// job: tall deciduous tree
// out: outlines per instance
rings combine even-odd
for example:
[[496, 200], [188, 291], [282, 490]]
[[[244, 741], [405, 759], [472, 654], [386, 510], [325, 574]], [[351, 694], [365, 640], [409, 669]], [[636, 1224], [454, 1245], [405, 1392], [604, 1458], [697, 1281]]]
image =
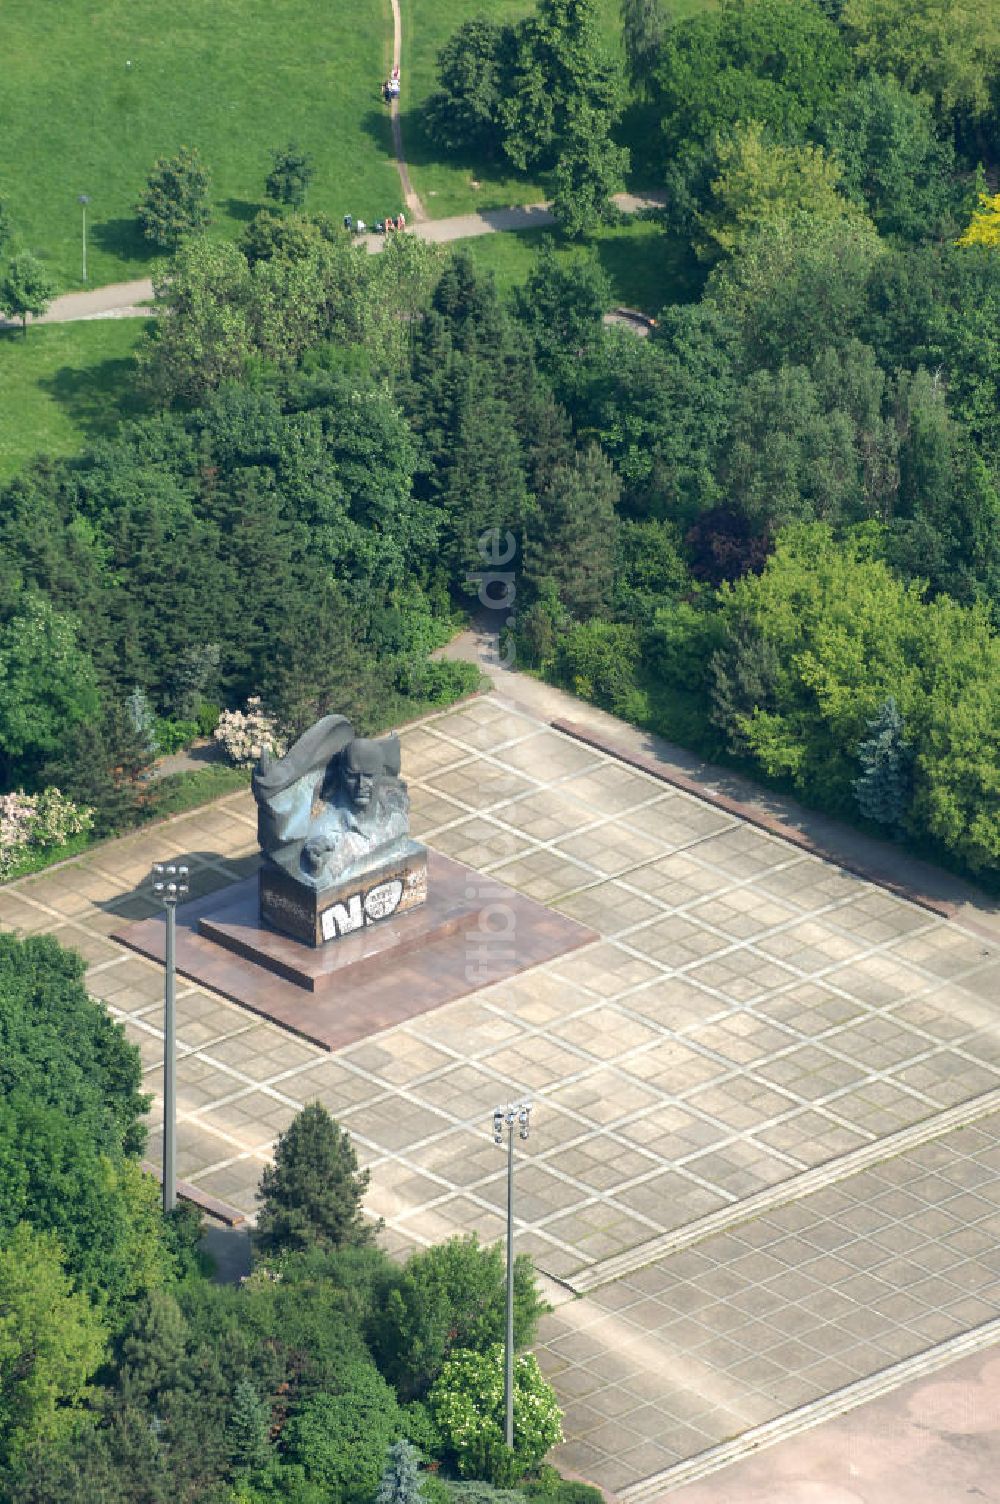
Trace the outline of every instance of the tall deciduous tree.
[[621, 13], [624, 45], [630, 78], [634, 88], [642, 88], [655, 63], [667, 26], [667, 20], [661, 0], [621, 0]]
[[163, 250], [174, 251], [185, 238], [203, 231], [210, 221], [208, 194], [210, 185], [209, 175], [196, 148], [183, 145], [173, 158], [161, 157], [156, 161], [136, 206], [136, 211], [144, 236]]
[[[502, 1339], [505, 1319], [505, 1270], [500, 1246], [481, 1247], [475, 1236], [454, 1239], [413, 1254], [371, 1317], [369, 1335], [378, 1364], [403, 1398], [423, 1397], [453, 1350], [471, 1348], [481, 1351]], [[517, 1257], [514, 1272], [514, 1317], [515, 1345], [520, 1348], [531, 1344], [541, 1315], [548, 1309], [537, 1290], [529, 1257]]]
[[304, 203], [308, 186], [314, 174], [314, 168], [310, 155], [302, 150], [295, 141], [291, 141], [284, 147], [275, 149], [272, 153], [272, 166], [265, 183], [267, 196], [279, 203], [295, 208], [300, 207]]
[[59, 1246], [50, 1235], [40, 1234], [21, 1223], [0, 1251], [0, 1463], [10, 1463], [20, 1452], [40, 1442], [54, 1440], [71, 1430], [89, 1391], [89, 1382], [103, 1358], [106, 1334], [99, 1314], [86, 1295], [75, 1290], [64, 1270]]
[[895, 78], [870, 74], [840, 93], [819, 128], [825, 145], [841, 165], [844, 188], [860, 203], [864, 204], [880, 231], [916, 241], [935, 237], [955, 213], [960, 192], [952, 180], [955, 153], [950, 143], [937, 134], [929, 100], [906, 91]]
[[909, 91], [930, 93], [942, 115], [961, 110], [973, 116], [983, 116], [989, 108], [991, 90], [1000, 58], [1000, 13], [992, 0], [845, 0], [841, 20], [860, 63], [873, 72], [894, 74]]
[[58, 750], [66, 733], [75, 725], [96, 716], [99, 702], [93, 664], [79, 646], [77, 623], [55, 610], [39, 592], [28, 592], [16, 612], [0, 629], [0, 760], [30, 767]]
[[709, 238], [709, 253], [738, 249], [761, 225], [805, 213], [817, 220], [862, 220], [863, 212], [842, 193], [842, 170], [838, 161], [828, 156], [821, 147], [810, 145], [789, 145], [769, 140], [758, 121], [740, 125], [717, 142], [718, 176], [712, 181], [712, 201], [709, 210], [701, 216], [701, 229]]
[[258, 1193], [261, 1208], [258, 1218], [256, 1238], [258, 1247], [268, 1255], [311, 1248], [331, 1249], [369, 1242], [375, 1228], [364, 1220], [361, 1203], [370, 1178], [368, 1171], [359, 1171], [356, 1154], [346, 1131], [340, 1129], [320, 1102], [307, 1105], [278, 1138], [273, 1164], [264, 1168]]

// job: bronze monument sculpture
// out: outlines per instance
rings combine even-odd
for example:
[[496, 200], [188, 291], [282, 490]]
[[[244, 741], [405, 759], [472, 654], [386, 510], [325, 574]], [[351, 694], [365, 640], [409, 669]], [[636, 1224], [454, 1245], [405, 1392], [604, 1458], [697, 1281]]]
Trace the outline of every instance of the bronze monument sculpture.
[[259, 882], [261, 919], [311, 945], [320, 945], [375, 922], [416, 907], [426, 900], [426, 848], [409, 839], [409, 799], [400, 773], [400, 745], [395, 734], [376, 739], [358, 738], [347, 718], [331, 714], [308, 729], [280, 760], [264, 750], [252, 774], [252, 787], [258, 808], [258, 836], [263, 859]]

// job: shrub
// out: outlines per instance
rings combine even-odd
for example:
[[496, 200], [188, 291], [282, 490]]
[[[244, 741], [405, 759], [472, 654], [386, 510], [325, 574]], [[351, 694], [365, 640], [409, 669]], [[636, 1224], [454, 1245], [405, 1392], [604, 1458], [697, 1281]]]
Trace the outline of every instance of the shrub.
[[635, 675], [639, 661], [639, 639], [635, 628], [628, 624], [606, 622], [596, 619], [573, 627], [558, 644], [555, 663], [555, 678], [579, 696], [615, 713], [619, 712], [635, 687]]
[[160, 754], [169, 755], [191, 744], [199, 734], [198, 721], [192, 720], [157, 718], [155, 722], [155, 737]]
[[544, 1465], [538, 1470], [538, 1476], [521, 1484], [521, 1491], [530, 1499], [541, 1499], [553, 1504], [603, 1504], [604, 1496], [599, 1488], [586, 1482], [563, 1478], [555, 1467]]
[[514, 1362], [514, 1447], [508, 1450], [504, 1440], [504, 1347], [497, 1343], [485, 1353], [458, 1351], [447, 1360], [428, 1397], [429, 1408], [444, 1437], [449, 1455], [461, 1477], [480, 1477], [498, 1485], [508, 1485], [539, 1464], [549, 1449], [562, 1440], [561, 1417], [555, 1393], [542, 1376], [533, 1354], [520, 1354]]
[[[453, 1350], [487, 1351], [503, 1337], [505, 1321], [505, 1265], [500, 1246], [481, 1247], [476, 1236], [456, 1238], [413, 1254], [371, 1324], [370, 1336], [377, 1363], [404, 1398], [424, 1396]], [[540, 1316], [548, 1309], [538, 1292], [530, 1259], [522, 1254], [514, 1261], [515, 1345], [525, 1347], [533, 1340]]]
[[388, 1448], [399, 1434], [399, 1413], [394, 1394], [373, 1366], [354, 1365], [345, 1375], [345, 1388], [340, 1394], [321, 1393], [311, 1398], [289, 1422], [284, 1433], [285, 1452], [291, 1461], [301, 1464], [309, 1481], [319, 1483], [329, 1504], [368, 1504], [380, 1482]]
[[276, 758], [283, 756], [287, 748], [285, 739], [278, 729], [274, 719], [264, 711], [260, 696], [247, 699], [246, 711], [222, 711], [213, 733], [214, 739], [221, 743], [230, 759], [238, 767], [252, 767], [258, 760], [264, 747], [268, 747]]
[[24, 859], [36, 852], [61, 847], [74, 836], [88, 833], [93, 828], [93, 811], [85, 806], [77, 806], [53, 786], [34, 796], [18, 791], [0, 796], [0, 879], [8, 876]]

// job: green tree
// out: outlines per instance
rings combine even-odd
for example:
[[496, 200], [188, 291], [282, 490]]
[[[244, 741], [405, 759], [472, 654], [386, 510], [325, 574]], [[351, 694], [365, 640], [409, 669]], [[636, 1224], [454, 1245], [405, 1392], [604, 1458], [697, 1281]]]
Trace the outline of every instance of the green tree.
[[86, 1295], [76, 1291], [64, 1270], [60, 1249], [54, 1238], [19, 1223], [0, 1251], [0, 1462], [7, 1464], [33, 1444], [54, 1440], [71, 1431], [90, 1392], [88, 1383], [104, 1357], [106, 1333], [99, 1315]]
[[810, 215], [814, 221], [843, 220], [861, 222], [865, 216], [842, 192], [842, 170], [838, 161], [826, 155], [821, 147], [809, 145], [787, 145], [767, 140], [762, 125], [750, 121], [719, 140], [716, 149], [718, 175], [712, 182], [712, 203], [700, 220], [701, 230], [710, 238], [710, 253], [737, 249], [763, 224], [790, 218], [799, 212]]
[[253, 1471], [265, 1466], [271, 1453], [270, 1430], [272, 1416], [270, 1404], [261, 1397], [252, 1381], [245, 1376], [236, 1380], [228, 1425], [231, 1465], [238, 1471]]
[[607, 140], [625, 104], [624, 82], [620, 62], [608, 56], [601, 44], [594, 0], [538, 0], [536, 11], [516, 27], [506, 94], [501, 106], [505, 154], [518, 169], [550, 171], [563, 156], [591, 155], [607, 176], [613, 176], [614, 155]]
[[375, 1504], [421, 1504], [423, 1489], [418, 1463], [419, 1455], [415, 1447], [405, 1440], [399, 1440], [390, 1447], [388, 1460], [375, 1497]]
[[466, 153], [491, 159], [500, 155], [503, 147], [502, 107], [508, 88], [507, 78], [514, 41], [514, 28], [481, 17], [463, 23], [449, 38], [437, 56], [436, 71], [439, 87], [428, 99], [424, 107], [427, 131], [433, 140], [447, 151]]
[[246, 373], [254, 352], [255, 314], [249, 268], [245, 257], [229, 242], [212, 242], [199, 237], [182, 244], [162, 276], [154, 279], [154, 291], [163, 313], [138, 353], [139, 371], [153, 393], [165, 403], [178, 397], [197, 401], [224, 381], [238, 379]]
[[22, 334], [26, 337], [28, 314], [38, 318], [45, 313], [55, 293], [55, 285], [42, 263], [28, 251], [17, 253], [10, 261], [0, 283], [0, 309], [10, 316], [22, 319]]
[[565, 466], [558, 467], [547, 490], [539, 497], [537, 516], [530, 533], [526, 557], [526, 576], [539, 593], [546, 579], [554, 582], [560, 601], [572, 617], [582, 621], [603, 612], [609, 600], [613, 580], [617, 524], [616, 507], [622, 486], [599, 446], [592, 444]]
[[912, 797], [912, 748], [906, 739], [904, 723], [893, 696], [889, 696], [875, 717], [866, 723], [870, 735], [858, 745], [858, 757], [862, 771], [853, 786], [859, 809], [863, 816], [898, 831], [902, 830]]
[[272, 153], [272, 167], [266, 179], [265, 188], [268, 197], [281, 204], [298, 209], [304, 203], [308, 186], [314, 174], [314, 167], [310, 155], [302, 151], [295, 141], [291, 141], [284, 147], [275, 149]]
[[666, 160], [712, 139], [715, 133], [742, 121], [755, 120], [784, 142], [801, 140], [817, 118], [830, 106], [836, 91], [851, 75], [851, 59], [836, 26], [822, 14], [813, 0], [724, 0], [724, 4], [670, 25], [663, 39], [654, 75], [654, 100], [660, 117]]
[[257, 1197], [261, 1204], [256, 1233], [257, 1245], [267, 1256], [312, 1247], [332, 1249], [369, 1242], [374, 1230], [372, 1224], [365, 1223], [360, 1205], [370, 1179], [369, 1171], [358, 1171], [357, 1158], [348, 1134], [339, 1127], [319, 1102], [306, 1105], [277, 1140], [273, 1164], [264, 1168]]
[[667, 19], [661, 0], [621, 0], [621, 16], [625, 51], [631, 84], [636, 89], [643, 87], [653, 68], [667, 27]]
[[[373, 1315], [368, 1333], [380, 1368], [404, 1400], [424, 1396], [453, 1350], [463, 1348], [484, 1351], [503, 1338], [506, 1305], [505, 1265], [499, 1244], [482, 1248], [475, 1236], [452, 1239], [412, 1255]], [[530, 1259], [521, 1255], [515, 1260], [514, 1281], [515, 1344], [519, 1349], [532, 1343], [540, 1316], [548, 1309], [538, 1292]]]
[[895, 80], [871, 73], [840, 93], [819, 127], [825, 147], [841, 165], [844, 187], [859, 203], [863, 203], [880, 231], [915, 241], [937, 237], [943, 225], [953, 222], [958, 194], [952, 179], [955, 167], [952, 144], [937, 135], [929, 99], [911, 93]]
[[136, 211], [143, 234], [159, 248], [173, 253], [188, 236], [200, 234], [210, 222], [208, 197], [210, 180], [196, 148], [182, 146], [173, 158], [158, 157], [150, 174], [145, 188], [136, 205]]
[[749, 748], [743, 728], [747, 720], [759, 711], [770, 712], [777, 708], [778, 661], [774, 645], [763, 637], [747, 617], [738, 616], [728, 624], [727, 641], [711, 657], [710, 720], [724, 734], [729, 752], [737, 757], [747, 755]]
[[617, 212], [611, 201], [612, 195], [624, 188], [625, 176], [629, 163], [629, 151], [613, 142], [608, 133], [609, 123], [605, 115], [584, 103], [569, 114], [552, 177], [552, 211], [563, 232], [570, 237], [579, 237], [596, 228], [602, 221], [614, 218]]
[[308, 1400], [290, 1421], [283, 1435], [283, 1447], [289, 1460], [302, 1466], [307, 1478], [324, 1489], [323, 1498], [331, 1504], [367, 1504], [378, 1487], [383, 1472], [387, 1449], [399, 1437], [400, 1413], [393, 1392], [372, 1365], [358, 1365], [344, 1373], [339, 1394], [322, 1393]]
[[520, 323], [531, 332], [540, 369], [553, 377], [560, 389], [572, 388], [582, 360], [594, 354], [602, 338], [602, 317], [613, 300], [610, 280], [593, 251], [581, 251], [570, 256], [558, 254], [551, 239], [546, 237], [537, 254], [528, 278], [523, 287], [515, 290], [514, 303]]
[[93, 663], [79, 645], [79, 629], [73, 620], [53, 610], [47, 600], [36, 591], [27, 591], [17, 610], [0, 629], [0, 751], [7, 787], [14, 778], [30, 778], [43, 758], [56, 752], [69, 729], [96, 716], [99, 702]]
[[723, 263], [712, 272], [705, 295], [722, 319], [735, 326], [748, 368], [795, 363], [808, 364], [827, 348], [854, 339], [866, 320], [867, 284], [885, 248], [874, 229], [847, 219], [817, 219], [798, 214], [793, 219], [765, 223], [739, 254]]
[[778, 668], [774, 711], [756, 710], [740, 722], [751, 756], [766, 773], [790, 779], [801, 794], [841, 813], [855, 808], [856, 749], [865, 738], [869, 720], [891, 694], [904, 718], [913, 747], [913, 799], [905, 826], [909, 833], [932, 838], [974, 870], [1000, 863], [1000, 643], [982, 607], [964, 608], [944, 596], [927, 603], [920, 583], [905, 585], [879, 559], [880, 530], [868, 527], [837, 543], [828, 527], [787, 528], [761, 575], [745, 577], [722, 595], [724, 617], [745, 613], [759, 633], [774, 644]]
[[895, 75], [908, 91], [929, 93], [943, 116], [958, 111], [981, 117], [989, 110], [991, 91], [1000, 58], [1000, 16], [992, 0], [845, 0], [841, 20], [859, 63], [869, 72]]

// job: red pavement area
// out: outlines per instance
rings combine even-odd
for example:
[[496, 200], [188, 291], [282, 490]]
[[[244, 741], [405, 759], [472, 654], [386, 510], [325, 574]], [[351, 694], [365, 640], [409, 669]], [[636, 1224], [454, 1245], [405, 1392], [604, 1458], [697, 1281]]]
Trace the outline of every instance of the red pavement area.
[[893, 1393], [735, 1464], [697, 1484], [677, 1489], [664, 1497], [664, 1504], [945, 1504], [1000, 1503], [1000, 1356], [995, 1349], [960, 1361], [926, 1379], [914, 1381]]

